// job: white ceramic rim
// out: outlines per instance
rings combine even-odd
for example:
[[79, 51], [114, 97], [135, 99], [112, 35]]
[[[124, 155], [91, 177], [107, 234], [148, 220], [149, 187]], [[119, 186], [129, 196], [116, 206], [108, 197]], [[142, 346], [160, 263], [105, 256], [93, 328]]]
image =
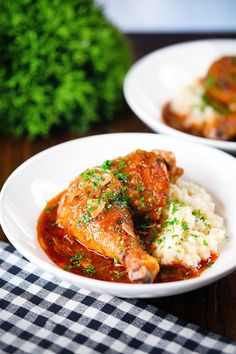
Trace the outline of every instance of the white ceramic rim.
[[199, 137], [186, 133], [180, 131], [170, 127], [163, 122], [156, 120], [156, 121], [143, 111], [140, 107], [137, 101], [133, 96], [129, 87], [130, 82], [135, 74], [139, 67], [144, 65], [146, 62], [151, 60], [157, 56], [161, 55], [172, 49], [186, 46], [190, 46], [194, 44], [198, 45], [202, 43], [211, 43], [220, 44], [226, 42], [230, 43], [235, 44], [235, 53], [236, 51], [236, 39], [225, 38], [227, 39], [209, 39], [188, 41], [175, 44], [158, 49], [144, 56], [140, 59], [134, 63], [127, 73], [124, 80], [123, 89], [124, 95], [126, 100], [128, 104], [132, 110], [137, 116], [141, 120], [154, 131], [164, 134], [174, 136], [181, 139], [185, 139], [189, 141], [203, 144], [212, 146], [224, 150], [231, 152], [236, 152], [236, 142], [216, 140]]
[[[64, 145], [74, 144], [77, 141], [84, 140], [99, 139], [108, 136], [119, 136], [122, 142], [122, 135], [130, 135], [130, 134], [139, 136], [150, 135], [155, 136], [155, 133], [115, 133], [111, 134], [103, 134], [76, 139], [53, 146], [33, 156], [18, 166], [8, 178], [2, 188], [0, 195], [0, 223], [5, 234], [14, 247], [25, 257], [31, 262], [43, 270], [52, 274], [57, 278], [62, 279], [75, 285], [76, 282], [79, 287], [84, 287], [100, 293], [111, 293], [108, 291], [112, 286], [112, 294], [117, 292], [121, 298], [121, 294], [123, 290], [125, 297], [134, 297], [134, 293], [150, 293], [149, 298], [153, 297], [170, 296], [190, 291], [212, 283], [232, 272], [236, 267], [236, 257], [235, 260], [235, 264], [225, 268], [222, 272], [214, 276], [204, 273], [204, 277], [202, 276], [196, 278], [180, 281], [163, 283], [143, 284], [129, 284], [104, 281], [81, 276], [68, 272], [66, 272], [57, 266], [49, 263], [43, 260], [39, 257], [25, 250], [20, 243], [10, 233], [3, 217], [2, 202], [4, 194], [12, 180], [26, 167], [49, 152], [63, 149]], [[222, 151], [209, 147], [204, 146], [191, 142], [191, 144], [200, 149], [208, 149], [213, 150], [227, 159], [231, 159], [233, 163], [236, 163], [235, 158]], [[159, 135], [159, 136], [169, 140], [179, 142], [179, 139], [163, 135]], [[161, 290], [160, 293], [168, 293], [168, 295], [159, 295], [157, 290]], [[147, 296], [136, 296], [140, 298], [147, 298]], [[35, 237], [37, 237], [36, 232], [35, 233]], [[78, 281], [74, 282], [76, 278]]]

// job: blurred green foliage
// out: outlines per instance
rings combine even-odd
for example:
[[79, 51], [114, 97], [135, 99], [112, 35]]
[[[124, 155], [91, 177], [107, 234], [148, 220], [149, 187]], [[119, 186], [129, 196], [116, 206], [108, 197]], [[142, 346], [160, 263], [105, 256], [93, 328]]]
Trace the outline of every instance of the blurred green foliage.
[[90, 0], [17, 0], [15, 1], [0, 1], [0, 132], [17, 136], [26, 135], [31, 137], [40, 136], [47, 136], [53, 126], [65, 126], [72, 131], [84, 132], [90, 127], [91, 123], [112, 118], [122, 99], [122, 84], [124, 75], [130, 64], [131, 57], [127, 42], [123, 35], [106, 20], [97, 6]]

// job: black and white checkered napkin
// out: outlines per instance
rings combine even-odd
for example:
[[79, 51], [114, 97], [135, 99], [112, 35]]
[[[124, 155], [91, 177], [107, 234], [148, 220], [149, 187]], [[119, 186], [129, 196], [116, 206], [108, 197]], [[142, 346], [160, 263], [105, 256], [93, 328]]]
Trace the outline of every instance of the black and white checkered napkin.
[[124, 300], [107, 295], [99, 295], [84, 289], [77, 288], [46, 273], [27, 261], [10, 245], [0, 242], [0, 353], [62, 353], [66, 354], [79, 353], [83, 354], [96, 353], [119, 353], [126, 354], [133, 353], [137, 354], [148, 353], [236, 353], [236, 344], [177, 318], [149, 305], [137, 300]]

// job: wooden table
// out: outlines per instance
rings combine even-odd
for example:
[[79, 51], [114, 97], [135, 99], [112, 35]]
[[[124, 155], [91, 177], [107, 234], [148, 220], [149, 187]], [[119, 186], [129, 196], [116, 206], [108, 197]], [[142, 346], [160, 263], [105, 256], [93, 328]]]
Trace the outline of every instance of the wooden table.
[[[236, 340], [236, 273], [234, 273], [213, 284], [192, 292], [186, 294], [159, 299], [147, 299], [145, 301], [178, 316], [188, 321], [202, 326], [207, 329], [232, 339]], [[26, 138], [20, 139], [16, 139], [8, 137], [1, 137], [0, 142], [0, 188], [12, 171], [24, 161], [33, 155], [47, 148], [59, 143], [78, 137], [68, 133], [61, 133], [46, 139], [38, 139], [34, 141], [30, 141]], [[226, 35], [186, 35], [177, 35], [164, 34], [160, 35], [129, 35], [130, 41], [133, 47], [136, 59], [151, 51], [174, 43], [196, 39], [209, 38], [222, 38], [227, 37], [236, 38], [236, 34]], [[96, 125], [89, 131], [88, 135], [117, 132], [150, 132], [151, 130], [147, 127], [126, 107], [114, 121], [110, 123]], [[0, 240], [8, 241], [1, 229], [0, 231]]]

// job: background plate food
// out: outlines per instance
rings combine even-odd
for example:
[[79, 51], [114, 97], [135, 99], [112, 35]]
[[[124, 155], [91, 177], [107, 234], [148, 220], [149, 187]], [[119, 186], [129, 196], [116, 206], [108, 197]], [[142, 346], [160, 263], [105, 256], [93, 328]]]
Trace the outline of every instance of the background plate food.
[[[0, 219], [3, 230], [13, 245], [30, 261], [59, 278], [66, 280], [78, 286], [122, 297], [157, 297], [173, 295], [192, 290], [208, 284], [224, 276], [236, 268], [235, 250], [236, 246], [236, 225], [235, 221], [236, 199], [235, 185], [236, 175], [236, 160], [225, 153], [215, 149], [198, 144], [178, 140], [174, 138], [153, 134], [131, 133], [109, 134], [79, 139], [55, 146], [40, 153], [30, 159], [17, 168], [6, 182], [1, 192], [0, 201]], [[184, 178], [201, 185], [214, 197], [218, 213], [224, 217], [226, 221], [227, 234], [229, 238], [223, 245], [218, 259], [212, 268], [208, 270], [198, 278], [176, 282], [153, 284], [127, 284], [106, 282], [87, 278], [67, 272], [57, 267], [44, 253], [37, 242], [36, 228], [37, 220], [41, 211], [45, 207], [46, 201], [50, 199], [65, 188], [74, 177], [88, 167], [100, 164], [105, 160], [129, 153], [138, 148], [148, 150], [156, 148], [161, 149], [172, 150], [176, 155], [178, 165], [185, 169]]]
[[206, 73], [210, 65], [217, 59], [224, 55], [236, 55], [236, 40], [226, 39], [220, 40], [210, 40], [194, 41], [170, 46], [156, 51], [144, 57], [133, 65], [127, 74], [124, 83], [124, 92], [126, 100], [131, 108], [142, 121], [155, 131], [180, 137], [182, 139], [207, 144], [231, 152], [236, 152], [236, 142], [215, 140], [203, 138], [184, 133], [168, 126], [161, 120], [161, 110], [164, 104], [171, 99], [171, 96], [179, 89], [191, 83], [197, 78], [203, 77]]

